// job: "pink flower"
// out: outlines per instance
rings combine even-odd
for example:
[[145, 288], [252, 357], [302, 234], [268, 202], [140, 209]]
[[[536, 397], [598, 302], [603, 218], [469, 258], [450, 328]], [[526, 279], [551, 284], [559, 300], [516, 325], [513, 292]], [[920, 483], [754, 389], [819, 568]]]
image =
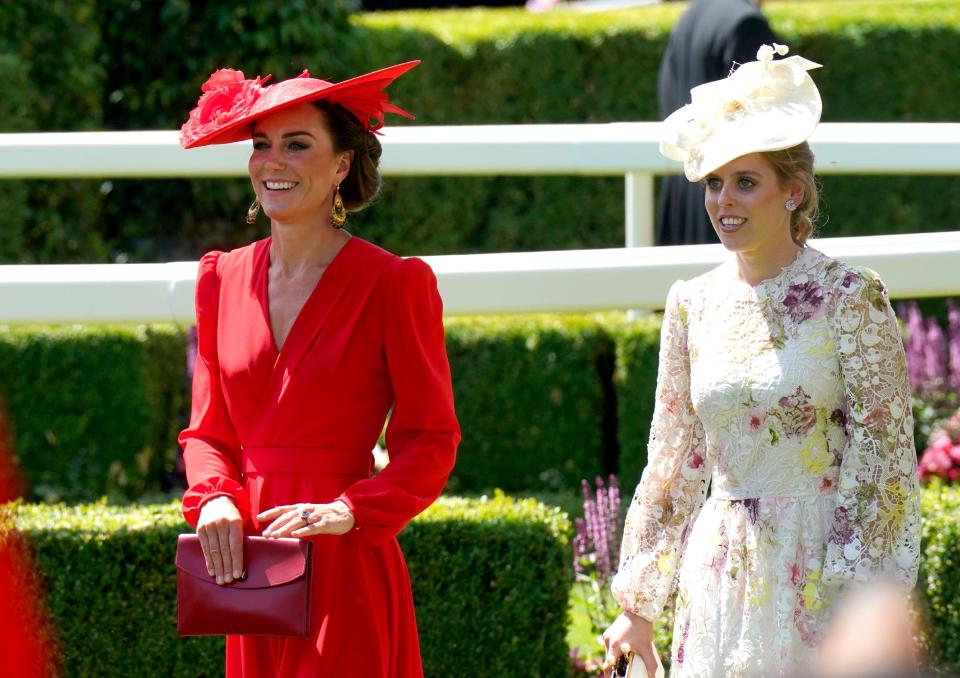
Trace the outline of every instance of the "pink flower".
[[790, 579], [794, 588], [799, 588], [803, 581], [804, 580], [803, 573], [798, 563], [789, 563]]
[[744, 416], [744, 422], [747, 428], [753, 433], [759, 432], [762, 428], [766, 420], [767, 416], [766, 412], [760, 407], [749, 409]]
[[850, 521], [848, 508], [840, 506], [835, 509], [834, 514], [834, 523], [828, 541], [841, 547], [846, 545], [852, 541], [854, 537], [854, 529]]
[[920, 459], [918, 469], [921, 480], [926, 481], [935, 476], [948, 481], [953, 481], [960, 478], [960, 433], [956, 428], [957, 415], [953, 415], [942, 427], [930, 435], [927, 446]]
[[685, 411], [686, 407], [685, 403], [675, 391], [669, 391], [663, 394], [663, 406], [666, 413], [676, 416], [680, 415]]
[[875, 404], [863, 419], [863, 425], [876, 429], [883, 428], [890, 422], [890, 417], [888, 409], [881, 404]]
[[806, 434], [813, 428], [816, 422], [816, 408], [810, 404], [810, 398], [799, 385], [793, 395], [780, 398], [778, 402], [780, 410], [774, 413], [782, 421], [785, 435], [792, 437], [798, 437]]
[[790, 317], [798, 324], [817, 315], [821, 310], [823, 296], [819, 285], [812, 280], [801, 284], [793, 284], [789, 286], [788, 293], [783, 300], [783, 305], [787, 307]]
[[202, 94], [195, 108], [191, 111], [188, 121], [182, 126], [180, 137], [182, 146], [187, 146], [199, 139], [247, 115], [263, 91], [262, 85], [270, 78], [244, 79], [244, 72], [231, 69], [218, 69], [202, 86]]

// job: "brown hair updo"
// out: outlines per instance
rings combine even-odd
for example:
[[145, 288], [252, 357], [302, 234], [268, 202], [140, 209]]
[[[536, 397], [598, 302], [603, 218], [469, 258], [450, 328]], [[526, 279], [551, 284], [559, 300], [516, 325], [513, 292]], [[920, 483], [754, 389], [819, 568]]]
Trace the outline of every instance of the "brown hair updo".
[[800, 181], [805, 192], [796, 210], [791, 213], [791, 236], [796, 245], [803, 247], [814, 231], [819, 209], [819, 189], [814, 173], [814, 156], [807, 141], [787, 149], [762, 153], [772, 167], [782, 188], [786, 188], [791, 181]]
[[313, 103], [323, 114], [332, 139], [334, 152], [353, 151], [353, 158], [349, 172], [340, 185], [340, 194], [346, 211], [351, 212], [359, 211], [373, 200], [380, 190], [381, 182], [379, 163], [382, 151], [381, 145], [375, 133], [364, 130], [357, 119], [343, 107], [321, 99]]

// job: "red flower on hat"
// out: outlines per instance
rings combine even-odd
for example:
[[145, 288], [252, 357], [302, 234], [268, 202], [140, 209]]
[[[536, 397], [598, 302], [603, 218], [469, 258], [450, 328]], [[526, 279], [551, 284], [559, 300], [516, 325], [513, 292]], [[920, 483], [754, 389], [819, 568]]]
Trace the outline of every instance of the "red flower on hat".
[[181, 128], [180, 139], [181, 145], [186, 146], [200, 138], [246, 115], [263, 92], [263, 85], [270, 77], [245, 79], [243, 72], [232, 69], [218, 69], [202, 86], [202, 94], [196, 106], [191, 112], [188, 120]]

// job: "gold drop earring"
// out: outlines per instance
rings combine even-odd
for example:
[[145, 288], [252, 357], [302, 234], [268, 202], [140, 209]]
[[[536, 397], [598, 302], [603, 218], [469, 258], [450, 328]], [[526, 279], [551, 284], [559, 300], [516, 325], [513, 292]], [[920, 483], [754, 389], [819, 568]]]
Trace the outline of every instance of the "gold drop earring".
[[331, 213], [331, 222], [334, 228], [341, 229], [346, 222], [347, 216], [340, 193], [339, 184], [335, 186], [335, 194], [333, 202], [333, 207]]
[[260, 208], [260, 203], [258, 195], [248, 209], [246, 215], [246, 224], [254, 224], [258, 215]]

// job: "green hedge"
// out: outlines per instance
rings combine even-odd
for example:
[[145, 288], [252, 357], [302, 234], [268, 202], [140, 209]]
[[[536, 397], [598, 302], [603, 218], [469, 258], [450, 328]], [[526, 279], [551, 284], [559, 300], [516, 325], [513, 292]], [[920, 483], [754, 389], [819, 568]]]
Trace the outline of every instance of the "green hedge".
[[614, 327], [616, 342], [616, 374], [615, 381], [617, 397], [619, 451], [618, 474], [626, 495], [630, 496], [646, 464], [650, 423], [652, 418], [659, 356], [660, 328], [660, 315], [651, 315]]
[[933, 484], [923, 492], [922, 512], [924, 516], [923, 533], [922, 563], [918, 586], [925, 609], [928, 625], [926, 643], [934, 661], [938, 663], [960, 666], [960, 569], [960, 487]]
[[599, 324], [587, 318], [562, 319], [546, 315], [448, 320], [446, 327], [448, 353], [451, 365], [458, 417], [464, 434], [449, 490], [481, 490], [499, 486], [506, 490], [527, 490], [577, 487], [580, 479], [604, 472], [606, 447], [602, 423], [608, 406], [599, 373], [613, 352], [612, 340]]
[[[567, 660], [564, 636], [570, 582], [569, 543], [571, 531], [567, 515], [529, 500], [518, 502], [499, 496], [482, 500], [444, 498], [400, 534], [414, 589], [426, 676], [461, 675], [464, 666], [474, 667], [478, 676], [534, 675], [563, 677]], [[59, 640], [63, 675], [72, 675], [218, 675], [222, 670], [223, 643], [218, 639], [177, 639], [174, 628], [174, 544], [176, 535], [186, 529], [175, 504], [119, 508], [101, 504], [75, 507], [14, 504], [0, 510], [0, 546], [4, 546], [4, 518], [11, 515], [34, 554], [47, 607]], [[960, 488], [935, 486], [923, 490], [923, 533], [920, 577], [917, 590], [926, 613], [927, 629], [922, 636], [932, 665], [960, 666], [960, 590], [957, 578], [960, 549]], [[669, 648], [669, 632], [658, 636], [661, 648]]]
[[[565, 513], [532, 501], [516, 501], [501, 496], [480, 500], [444, 498], [409, 525], [400, 538], [411, 574], [426, 676], [461, 676], [466, 666], [475, 676], [547, 676], [565, 678], [567, 662], [565, 636], [569, 584], [570, 524]], [[17, 527], [32, 548], [45, 593], [45, 602], [58, 637], [62, 676], [133, 675], [193, 676], [222, 674], [224, 645], [221, 638], [177, 638], [175, 631], [175, 569], [173, 563], [177, 533], [187, 530], [176, 504], [117, 507], [100, 504], [83, 506], [7, 505]]]
[[[656, 119], [655, 83], [657, 67], [671, 27], [685, 7], [683, 3], [591, 14], [563, 11], [535, 15], [516, 9], [386, 12], [346, 16], [352, 3], [289, 2], [151, 3], [135, 10], [127, 1], [50, 3], [24, 0], [10, 19], [0, 18], [0, 53], [11, 74], [0, 120], [3, 129], [178, 128], [205, 78], [214, 67], [230, 65], [284, 79], [305, 67], [333, 79], [402, 60], [421, 57], [423, 65], [391, 88], [397, 102], [416, 113], [419, 124], [601, 122]], [[918, 3], [815, 0], [764, 4], [773, 28], [795, 51], [826, 65], [815, 76], [825, 99], [825, 121], [947, 121], [960, 119], [960, 99], [947, 95], [960, 89], [960, 76], [953, 58], [960, 31], [960, 5], [944, 0]], [[0, 205], [15, 236], [0, 245], [0, 261], [109, 260], [160, 260], [198, 257], [205, 249], [241, 244], [264, 232], [263, 222], [251, 228], [241, 221], [251, 194], [247, 180], [145, 181], [33, 183], [26, 201], [23, 182], [0, 182]], [[352, 229], [390, 249], [409, 254], [615, 246], [622, 244], [623, 182], [618, 178], [574, 177], [390, 178], [379, 203], [351, 219]], [[953, 230], [960, 205], [960, 180], [955, 177], [824, 177], [825, 235]]]
[[105, 495], [134, 497], [159, 489], [163, 472], [171, 470], [176, 449], [176, 435], [186, 418], [185, 345], [182, 333], [167, 326], [132, 328], [25, 328], [0, 330], [0, 396], [5, 400], [11, 421], [14, 455], [33, 498], [49, 500], [89, 500]]
[[[619, 471], [626, 486], [635, 483], [643, 466], [657, 364], [658, 322], [656, 315], [631, 324], [617, 314], [585, 316], [525, 316], [449, 319], [445, 328], [458, 414], [464, 436], [448, 491], [478, 493], [498, 486], [508, 491], [575, 492], [581, 479]], [[0, 329], [0, 397], [7, 401], [18, 461], [33, 500], [93, 501], [103, 495], [134, 498], [168, 487], [177, 453], [176, 437], [189, 415], [189, 386], [184, 369], [184, 334], [167, 326], [146, 327]]]
[[[366, 65], [404, 53], [423, 55], [425, 76], [412, 86], [419, 124], [603, 122], [658, 119], [655, 90], [656, 72], [670, 29], [686, 4], [670, 3], [661, 6], [588, 15], [564, 11], [534, 16], [521, 10], [468, 10], [379, 13], [355, 17], [354, 24], [362, 31]], [[824, 121], [951, 121], [960, 119], [960, 99], [942, 95], [960, 88], [960, 74], [951, 64], [960, 33], [960, 6], [953, 2], [841, 2], [767, 2], [764, 6], [773, 28], [794, 51], [826, 65], [814, 74], [825, 101]], [[388, 182], [383, 201], [372, 209], [363, 224], [372, 236], [405, 253], [552, 249], [622, 245], [623, 181], [617, 178], [556, 177], [528, 179], [395, 179]], [[824, 176], [824, 235], [856, 235], [954, 230], [960, 202], [960, 180], [956, 177], [854, 177]], [[444, 220], [459, 196], [468, 206], [456, 215], [454, 230]], [[424, 223], [444, 232], [437, 243], [424, 240]], [[387, 30], [396, 33], [389, 42], [376, 39]], [[368, 49], [386, 43], [386, 50]]]
[[[104, 78], [97, 54], [100, 43], [100, 31], [94, 16], [95, 1], [49, 2], [29, 1], [5, 4], [0, 16], [0, 71], [3, 75], [5, 90], [0, 102], [0, 132], [22, 132], [94, 130], [103, 128], [101, 103], [104, 92]], [[54, 181], [5, 181], [0, 181], [0, 211], [4, 216], [4, 236], [0, 242], [0, 262], [42, 263], [60, 261], [105, 261], [109, 255], [109, 248], [98, 228], [101, 182], [88, 180]]]

